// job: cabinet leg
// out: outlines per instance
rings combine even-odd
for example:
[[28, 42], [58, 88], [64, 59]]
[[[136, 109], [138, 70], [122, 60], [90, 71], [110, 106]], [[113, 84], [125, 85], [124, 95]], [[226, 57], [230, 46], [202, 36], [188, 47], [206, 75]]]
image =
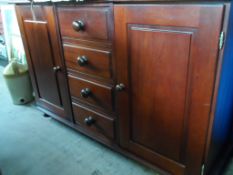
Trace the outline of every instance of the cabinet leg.
[[42, 115], [46, 118], [50, 117], [51, 116], [45, 113]]

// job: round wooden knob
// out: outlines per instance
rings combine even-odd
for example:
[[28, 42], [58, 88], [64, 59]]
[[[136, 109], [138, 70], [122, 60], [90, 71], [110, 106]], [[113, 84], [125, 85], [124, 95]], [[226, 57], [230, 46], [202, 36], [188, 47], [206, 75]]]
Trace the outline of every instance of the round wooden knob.
[[80, 20], [75, 20], [77, 21], [73, 21], [72, 26], [75, 31], [79, 31], [84, 30], [84, 23]]
[[95, 123], [95, 120], [91, 117], [93, 116], [89, 116], [84, 119], [84, 123], [89, 126]]
[[91, 94], [91, 90], [89, 88], [85, 88], [81, 90], [80, 95], [85, 98], [89, 97]]
[[61, 67], [59, 66], [54, 66], [53, 69], [54, 72], [60, 71], [61, 69]]
[[78, 56], [77, 59], [78, 63], [80, 66], [84, 66], [88, 64], [88, 60], [86, 56]]
[[119, 92], [124, 90], [125, 89], [125, 85], [122, 83], [118, 84], [117, 84], [115, 88], [118, 92], [119, 90]]

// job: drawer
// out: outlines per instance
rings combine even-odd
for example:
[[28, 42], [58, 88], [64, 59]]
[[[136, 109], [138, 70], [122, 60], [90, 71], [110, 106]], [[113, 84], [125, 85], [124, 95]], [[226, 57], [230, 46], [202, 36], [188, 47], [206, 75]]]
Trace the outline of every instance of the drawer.
[[98, 135], [106, 137], [109, 139], [114, 139], [114, 119], [109, 118], [104, 115], [101, 114], [93, 111], [84, 107], [81, 107], [80, 105], [73, 103], [73, 107], [75, 122], [79, 125], [88, 130]]
[[75, 98], [76, 98], [81, 101], [87, 103], [94, 105], [97, 107], [102, 108], [106, 110], [111, 111], [113, 110], [113, 95], [112, 93], [113, 87], [103, 85], [95, 83], [93, 83], [83, 79], [69, 75], [68, 77], [69, 81], [70, 92], [72, 97]]
[[110, 33], [111, 33], [108, 29], [108, 25], [111, 29], [110, 25], [111, 26], [110, 22], [112, 22], [111, 17], [112, 19], [112, 12], [111, 14], [112, 9], [109, 7], [103, 7], [97, 6], [99, 7], [91, 6], [93, 7], [84, 6], [82, 7], [61, 7], [57, 9], [58, 14], [58, 18], [60, 27], [61, 35], [65, 37], [80, 38], [87, 39], [108, 40], [110, 40]]
[[88, 48], [80, 47], [79, 46], [67, 45], [65, 43], [64, 48], [64, 52], [66, 64], [69, 70], [70, 69], [87, 74], [103, 78], [107, 78], [108, 79], [112, 77], [111, 62], [111, 52]]

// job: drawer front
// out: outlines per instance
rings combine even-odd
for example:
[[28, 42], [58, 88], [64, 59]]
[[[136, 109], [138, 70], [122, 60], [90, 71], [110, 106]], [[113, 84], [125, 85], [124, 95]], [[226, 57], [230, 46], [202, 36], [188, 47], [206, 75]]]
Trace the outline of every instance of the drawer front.
[[94, 83], [92, 83], [83, 79], [82, 79], [69, 75], [69, 83], [71, 96], [74, 98], [76, 98], [83, 102], [85, 102], [96, 106], [97, 107], [103, 108], [108, 111], [113, 110], [113, 106], [112, 101], [113, 103], [112, 91], [112, 87], [102, 85]]
[[91, 7], [86, 6], [82, 7], [62, 7], [57, 9], [61, 35], [65, 37], [80, 38], [90, 39], [105, 40], [110, 40], [110, 33], [108, 30], [108, 26], [111, 21], [111, 8], [109, 7]]
[[64, 44], [64, 50], [66, 65], [68, 68], [76, 71], [88, 74], [99, 77], [106, 78], [110, 78], [112, 77], [111, 68], [111, 54], [109, 51], [105, 51], [94, 49], [68, 45]]
[[101, 136], [107, 137], [109, 139], [114, 139], [114, 119], [109, 118], [103, 115], [80, 106], [80, 105], [73, 103], [73, 108], [75, 120], [76, 123], [87, 129], [92, 132]]

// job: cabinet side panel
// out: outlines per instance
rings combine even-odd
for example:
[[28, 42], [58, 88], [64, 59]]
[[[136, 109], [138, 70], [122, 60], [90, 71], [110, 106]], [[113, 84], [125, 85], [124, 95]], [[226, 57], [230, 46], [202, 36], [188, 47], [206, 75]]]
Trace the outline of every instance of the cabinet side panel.
[[[215, 111], [214, 112], [214, 118], [212, 130], [211, 140], [208, 154], [207, 165], [207, 172], [212, 175], [216, 175], [218, 174], [217, 170], [221, 170], [222, 167], [215, 166], [215, 163], [219, 165], [221, 161], [226, 158], [223, 153], [226, 152], [228, 147], [232, 145], [233, 139], [232, 134], [233, 118], [233, 68], [232, 70], [233, 64], [232, 50], [233, 48], [233, 9], [231, 8], [228, 21], [227, 36], [225, 43], [225, 47], [223, 55], [222, 67], [221, 68], [219, 85]], [[227, 13], [225, 18], [228, 18]], [[230, 12], [226, 10], [226, 13]], [[215, 169], [219, 167], [221, 169]]]

